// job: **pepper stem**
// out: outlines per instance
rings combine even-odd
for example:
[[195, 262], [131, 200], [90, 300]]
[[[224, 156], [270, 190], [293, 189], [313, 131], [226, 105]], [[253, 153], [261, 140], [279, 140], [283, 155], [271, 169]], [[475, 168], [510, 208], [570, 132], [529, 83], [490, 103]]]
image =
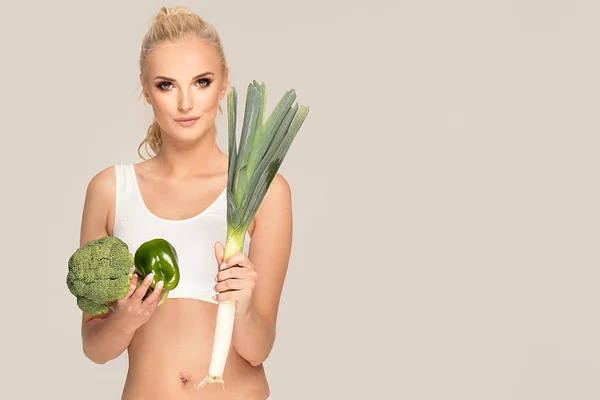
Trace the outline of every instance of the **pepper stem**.
[[166, 300], [168, 296], [169, 290], [167, 290], [163, 289], [161, 293], [161, 299], [158, 305], [159, 306], [163, 304]]

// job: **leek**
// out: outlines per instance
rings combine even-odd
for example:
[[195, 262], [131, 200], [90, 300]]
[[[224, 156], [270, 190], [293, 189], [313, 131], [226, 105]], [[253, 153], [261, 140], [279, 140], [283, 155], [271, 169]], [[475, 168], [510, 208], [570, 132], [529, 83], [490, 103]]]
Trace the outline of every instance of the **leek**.
[[[282, 97], [267, 120], [264, 120], [266, 105], [267, 91], [264, 83], [260, 84], [255, 80], [248, 85], [239, 149], [236, 140], [237, 102], [237, 93], [234, 86], [227, 95], [228, 119], [228, 153], [227, 210], [227, 229], [223, 260], [242, 251], [248, 228], [293, 141], [309, 112], [309, 107], [291, 103], [297, 99], [295, 89], [288, 90]], [[196, 387], [197, 389], [209, 383], [224, 383], [223, 376], [231, 342], [235, 318], [235, 299], [218, 303], [213, 347], [208, 374]]]

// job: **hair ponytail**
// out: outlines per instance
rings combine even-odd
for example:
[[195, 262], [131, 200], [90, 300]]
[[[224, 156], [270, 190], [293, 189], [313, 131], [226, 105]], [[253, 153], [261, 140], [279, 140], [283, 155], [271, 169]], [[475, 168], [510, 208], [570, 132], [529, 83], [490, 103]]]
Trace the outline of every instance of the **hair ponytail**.
[[158, 154], [162, 146], [162, 142], [161, 133], [160, 127], [155, 118], [147, 130], [146, 137], [140, 144], [138, 148], [138, 154], [142, 159], [146, 159], [141, 153], [142, 146], [144, 146], [147, 154], [150, 155], [148, 148], [149, 147], [155, 155]]

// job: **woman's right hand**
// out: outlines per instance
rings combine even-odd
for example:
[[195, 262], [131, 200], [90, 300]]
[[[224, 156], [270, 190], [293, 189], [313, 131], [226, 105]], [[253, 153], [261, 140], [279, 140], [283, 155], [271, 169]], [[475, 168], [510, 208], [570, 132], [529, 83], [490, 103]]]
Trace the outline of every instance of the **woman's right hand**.
[[125, 297], [113, 303], [114, 312], [121, 318], [128, 327], [135, 330], [148, 321], [156, 309], [160, 301], [163, 286], [163, 282], [159, 281], [155, 286], [154, 290], [144, 301], [143, 298], [152, 282], [154, 274], [148, 274], [142, 283], [138, 288], [138, 282], [139, 278], [137, 274], [134, 274], [131, 280], [128, 292]]

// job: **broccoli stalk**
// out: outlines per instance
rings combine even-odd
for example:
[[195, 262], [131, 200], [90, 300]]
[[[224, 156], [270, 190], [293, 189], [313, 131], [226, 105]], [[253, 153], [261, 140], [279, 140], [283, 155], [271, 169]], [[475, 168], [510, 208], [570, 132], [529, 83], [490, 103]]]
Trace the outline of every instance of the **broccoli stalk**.
[[84, 312], [93, 316], [107, 313], [109, 308], [105, 303], [122, 299], [128, 292], [130, 283], [133, 276], [134, 257], [130, 252], [126, 243], [116, 237], [106, 236], [99, 239], [89, 241], [75, 251], [69, 259], [68, 264], [68, 272], [66, 280], [68, 289], [77, 299], [77, 306]]

